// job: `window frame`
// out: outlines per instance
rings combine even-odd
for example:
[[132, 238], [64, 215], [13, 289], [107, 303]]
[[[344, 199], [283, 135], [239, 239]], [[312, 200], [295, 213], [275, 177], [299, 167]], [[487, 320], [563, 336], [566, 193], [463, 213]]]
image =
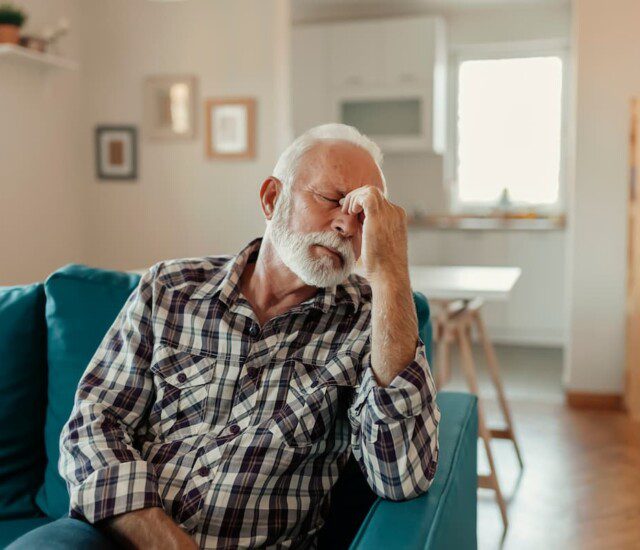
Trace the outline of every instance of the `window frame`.
[[[460, 215], [490, 215], [495, 208], [495, 204], [484, 204], [459, 201], [457, 189], [458, 139], [458, 130], [457, 123], [459, 83], [458, 78], [461, 62], [477, 60], [525, 58], [530, 57], [560, 57], [562, 65], [561, 115], [560, 130], [560, 157], [558, 198], [555, 203], [527, 205], [526, 209], [542, 216], [555, 216], [564, 214], [567, 202], [567, 167], [569, 128], [568, 129], [570, 89], [570, 42], [564, 38], [544, 40], [460, 45], [451, 47], [449, 58], [449, 73], [448, 82], [449, 94], [447, 151], [444, 160], [444, 172], [450, 212]], [[515, 211], [524, 209], [521, 204], [515, 203], [511, 208]]]

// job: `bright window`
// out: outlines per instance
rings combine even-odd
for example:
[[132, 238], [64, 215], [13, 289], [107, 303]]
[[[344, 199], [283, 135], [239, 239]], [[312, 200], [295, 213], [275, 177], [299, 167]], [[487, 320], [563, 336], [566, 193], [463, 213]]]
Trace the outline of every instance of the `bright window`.
[[507, 189], [509, 201], [517, 205], [553, 205], [559, 198], [561, 146], [562, 62], [561, 57], [547, 56], [498, 59], [465, 60], [459, 65], [457, 115], [457, 201], [460, 206], [490, 206], [496, 204]]

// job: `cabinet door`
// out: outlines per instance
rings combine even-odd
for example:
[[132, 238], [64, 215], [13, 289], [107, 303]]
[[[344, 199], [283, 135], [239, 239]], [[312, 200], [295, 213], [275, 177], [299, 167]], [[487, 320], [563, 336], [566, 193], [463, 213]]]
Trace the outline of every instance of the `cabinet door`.
[[405, 85], [413, 83], [423, 83], [431, 80], [436, 52], [436, 27], [434, 18], [412, 18], [410, 19], [399, 19], [387, 21], [384, 26], [384, 66], [386, 70], [386, 80], [388, 85]]
[[294, 132], [296, 136], [313, 126], [331, 121], [328, 86], [329, 75], [327, 50], [328, 36], [328, 29], [324, 26], [300, 26], [294, 28], [292, 32], [292, 115]]
[[331, 85], [336, 88], [362, 87], [368, 85], [374, 85], [383, 83], [384, 77], [384, 71], [382, 54], [384, 50], [383, 44], [384, 36], [384, 23], [376, 21], [367, 21], [354, 23], [337, 23], [329, 26], [329, 64], [331, 75]]

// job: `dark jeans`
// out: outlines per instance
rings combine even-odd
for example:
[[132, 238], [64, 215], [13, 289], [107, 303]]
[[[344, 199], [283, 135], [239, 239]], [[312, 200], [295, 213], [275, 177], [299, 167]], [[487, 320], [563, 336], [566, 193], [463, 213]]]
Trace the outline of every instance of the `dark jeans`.
[[93, 526], [83, 521], [65, 517], [26, 533], [8, 546], [5, 550], [83, 550], [87, 549], [94, 550], [118, 550], [118, 546]]

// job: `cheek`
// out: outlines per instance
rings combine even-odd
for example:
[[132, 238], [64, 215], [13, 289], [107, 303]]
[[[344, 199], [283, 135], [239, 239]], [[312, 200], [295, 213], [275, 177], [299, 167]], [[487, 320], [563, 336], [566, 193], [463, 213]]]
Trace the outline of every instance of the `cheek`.
[[326, 209], [319, 205], [310, 203], [300, 202], [293, 211], [291, 222], [292, 228], [297, 231], [306, 232], [322, 231], [327, 230], [332, 218], [328, 214]]

